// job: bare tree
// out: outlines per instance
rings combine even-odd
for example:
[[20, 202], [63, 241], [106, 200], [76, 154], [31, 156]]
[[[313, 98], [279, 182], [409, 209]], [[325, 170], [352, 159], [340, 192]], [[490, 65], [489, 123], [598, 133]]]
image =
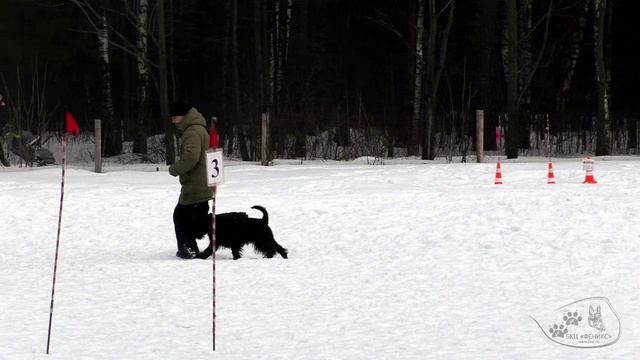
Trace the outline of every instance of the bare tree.
[[[520, 138], [525, 136], [520, 123], [520, 108], [524, 98], [528, 99], [529, 89], [536, 72], [543, 64], [543, 60], [546, 54], [549, 35], [550, 20], [554, 11], [554, 0], [549, 0], [548, 8], [538, 21], [525, 32], [522, 32], [523, 36], [530, 37], [540, 24], [544, 25], [543, 33], [541, 37], [541, 43], [537, 54], [528, 53], [531, 47], [525, 49], [525, 55], [523, 60], [519, 27], [518, 11], [515, 0], [506, 0], [507, 20], [506, 34], [502, 38], [506, 40], [506, 47], [503, 47], [503, 64], [505, 68], [507, 87], [507, 110], [508, 114], [506, 130], [506, 154], [508, 158], [517, 158], [520, 147]], [[524, 72], [520, 66], [524, 60], [526, 64]]]
[[173, 164], [175, 160], [175, 152], [172, 128], [169, 121], [168, 96], [168, 80], [169, 76], [167, 66], [166, 34], [165, 33], [165, 19], [164, 0], [158, 0], [158, 31], [159, 39], [158, 43], [159, 47], [159, 85], [161, 118], [163, 122], [165, 137], [166, 161], [167, 165]]
[[103, 7], [100, 24], [100, 29], [98, 32], [99, 52], [100, 64], [102, 79], [102, 119], [105, 129], [105, 131], [102, 149], [107, 156], [120, 154], [122, 151], [121, 131], [122, 131], [120, 123], [115, 122], [114, 115], [113, 97], [112, 88], [109, 37], [109, 22], [105, 8]]
[[229, 0], [232, 2], [231, 7], [231, 37], [232, 57], [233, 93], [234, 115], [235, 119], [239, 125], [238, 128], [238, 138], [240, 151], [242, 159], [246, 161], [251, 159], [247, 147], [245, 139], [245, 122], [242, 115], [241, 108], [241, 100], [240, 95], [241, 91], [240, 86], [239, 64], [238, 25], [238, 1], [234, 0]]
[[505, 58], [507, 65], [506, 69], [507, 89], [507, 102], [508, 120], [506, 130], [506, 153], [508, 158], [518, 158], [519, 143], [518, 128], [519, 130], [518, 97], [518, 41], [516, 0], [506, 0], [507, 20], [507, 55]]
[[116, 155], [122, 152], [123, 129], [122, 122], [119, 122], [114, 119], [114, 111], [112, 87], [111, 62], [112, 26], [109, 20], [108, 13], [111, 4], [110, 0], [106, 0], [100, 3], [98, 8], [88, 0], [69, 0], [83, 11], [87, 19], [95, 31], [98, 42], [99, 59], [101, 78], [101, 110], [99, 116], [103, 122], [103, 128], [102, 132], [103, 144], [102, 149], [106, 156]]
[[596, 78], [598, 98], [598, 113], [596, 125], [596, 155], [609, 155], [608, 142], [608, 137], [606, 131], [606, 126], [610, 120], [609, 107], [608, 82], [608, 78], [605, 66], [604, 39], [605, 23], [607, 7], [607, 0], [593, 0], [594, 12], [594, 18], [595, 56]]
[[566, 72], [557, 96], [557, 111], [566, 111], [567, 98], [575, 72], [577, 62], [581, 52], [584, 33], [590, 1], [591, 0], [577, 0], [576, 5], [576, 15], [577, 17], [575, 26], [572, 32], [571, 41], [569, 46], [570, 54], [566, 62]]
[[137, 82], [137, 117], [133, 149], [134, 153], [147, 154], [147, 147], [146, 124], [148, 115], [149, 103], [148, 95], [149, 75], [149, 68], [146, 60], [148, 56], [149, 24], [149, 0], [137, 0], [136, 22]]
[[[434, 150], [434, 115], [436, 108], [437, 98], [440, 82], [445, 65], [448, 47], [449, 35], [453, 22], [455, 11], [456, 0], [450, 0], [438, 12], [435, 0], [429, 0], [429, 31], [427, 43], [427, 52], [425, 62], [427, 68], [426, 73], [427, 92], [426, 105], [427, 113], [422, 153], [422, 159], [433, 159], [435, 155]], [[439, 18], [447, 11], [447, 17], [443, 29], [438, 29]]]
[[519, 46], [518, 50], [519, 60], [519, 72], [518, 89], [520, 101], [519, 107], [528, 107], [531, 101], [531, 95], [527, 84], [528, 78], [533, 71], [532, 66], [533, 57], [532, 48], [533, 27], [532, 20], [532, 4], [533, 0], [518, 0], [518, 32]]
[[413, 155], [417, 154], [419, 145], [420, 133], [419, 131], [422, 106], [423, 90], [423, 77], [424, 59], [423, 48], [424, 28], [425, 0], [418, 0], [418, 6], [416, 20], [415, 62], [414, 81], [413, 106], [412, 126], [413, 130], [411, 134], [410, 142], [408, 150], [408, 155]]
[[478, 18], [479, 48], [478, 71], [479, 93], [481, 107], [485, 115], [485, 129], [489, 129], [484, 134], [484, 142], [486, 150], [495, 150], [497, 147], [495, 136], [492, 130], [497, 126], [497, 118], [498, 114], [497, 67], [495, 64], [496, 54], [496, 31], [497, 9], [497, 0], [481, 0], [478, 7]]
[[[160, 10], [153, 12], [149, 0], [137, 0], [136, 2], [122, 1], [124, 10], [120, 11], [108, 2], [98, 2], [94, 0], [68, 0], [82, 11], [94, 32], [98, 35], [100, 31], [101, 9], [116, 16], [126, 19], [136, 31], [135, 41], [131, 41], [129, 37], [109, 22], [106, 26], [109, 34], [108, 41], [110, 48], [116, 48], [136, 59], [137, 81], [137, 120], [134, 125], [134, 152], [146, 154], [147, 150], [146, 141], [147, 125], [149, 113], [149, 86], [152, 79], [158, 91], [162, 92], [159, 82], [162, 71], [158, 62], [154, 61], [149, 51], [149, 42], [164, 36], [164, 24], [162, 24], [162, 35], [155, 38], [152, 35], [150, 18], [152, 14], [159, 15]], [[166, 141], [165, 150], [168, 156], [171, 152], [171, 141]], [[166, 51], [159, 51], [157, 56], [166, 56]], [[162, 100], [168, 108], [168, 99]], [[164, 6], [164, 2], [158, 1], [158, 5]], [[158, 39], [158, 49], [161, 46]], [[99, 9], [96, 3], [101, 4]], [[156, 74], [151, 70], [156, 70]], [[122, 135], [117, 138], [122, 139]]]

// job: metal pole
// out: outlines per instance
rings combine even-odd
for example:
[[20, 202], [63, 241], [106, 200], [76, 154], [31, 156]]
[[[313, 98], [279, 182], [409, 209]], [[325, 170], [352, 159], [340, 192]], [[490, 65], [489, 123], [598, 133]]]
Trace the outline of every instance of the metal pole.
[[52, 287], [50, 306], [50, 312], [48, 328], [47, 345], [46, 350], [46, 354], [49, 354], [51, 332], [53, 311], [54, 303], [55, 289], [57, 269], [59, 246], [61, 227], [62, 212], [63, 208], [64, 188], [65, 167], [66, 157], [66, 145], [67, 135], [65, 132], [62, 142], [63, 151], [62, 162], [62, 171], [61, 192], [59, 212], [57, 235], [55, 255], [53, 274]]

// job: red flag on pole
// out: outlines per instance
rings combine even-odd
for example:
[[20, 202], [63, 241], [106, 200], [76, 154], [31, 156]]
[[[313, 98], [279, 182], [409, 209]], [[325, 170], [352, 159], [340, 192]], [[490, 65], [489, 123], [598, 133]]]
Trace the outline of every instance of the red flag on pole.
[[217, 129], [215, 125], [214, 124], [211, 128], [210, 136], [209, 145], [210, 148], [215, 149], [218, 147], [219, 139], [219, 135], [217, 131]]
[[65, 122], [66, 122], [65, 132], [73, 134], [74, 136], [79, 134], [80, 133], [80, 129], [77, 124], [76, 121], [73, 116], [70, 112], [66, 112]]

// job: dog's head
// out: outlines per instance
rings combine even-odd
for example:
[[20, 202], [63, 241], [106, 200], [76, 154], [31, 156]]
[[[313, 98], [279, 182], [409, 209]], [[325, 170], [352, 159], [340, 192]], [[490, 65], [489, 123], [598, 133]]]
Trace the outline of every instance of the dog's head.
[[600, 331], [604, 331], [605, 327], [602, 318], [601, 311], [601, 307], [598, 305], [595, 311], [591, 305], [589, 307], [589, 312], [588, 323], [591, 327], [596, 329]]

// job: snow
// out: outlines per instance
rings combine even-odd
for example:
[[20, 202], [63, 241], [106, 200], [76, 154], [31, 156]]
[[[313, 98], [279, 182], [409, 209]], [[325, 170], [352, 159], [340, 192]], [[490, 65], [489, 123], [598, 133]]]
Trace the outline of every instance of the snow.
[[[290, 259], [261, 259], [248, 247], [243, 258], [234, 262], [228, 249], [217, 253], [217, 288], [216, 353], [212, 355], [212, 261], [176, 259], [172, 217], [180, 186], [163, 165], [106, 165], [104, 174], [93, 173], [91, 165], [67, 167], [50, 356], [45, 353], [60, 192], [61, 168], [0, 168], [0, 245], [0, 359], [597, 359], [632, 359], [640, 353], [640, 200], [640, 157], [595, 158], [596, 185], [583, 185], [584, 172], [579, 158], [553, 159], [557, 185], [546, 185], [547, 165], [544, 158], [526, 158], [501, 163], [504, 185], [493, 185], [495, 158], [484, 164], [389, 160], [370, 166], [371, 159], [348, 162], [316, 161], [277, 161], [271, 168], [240, 162], [226, 163], [225, 184], [218, 189], [217, 212], [245, 211], [254, 218], [261, 215], [250, 206], [265, 205], [277, 242], [289, 249]], [[615, 345], [596, 349], [574, 349], [550, 342], [530, 316], [542, 316], [565, 304], [595, 295], [607, 297], [622, 321], [622, 337]]]

